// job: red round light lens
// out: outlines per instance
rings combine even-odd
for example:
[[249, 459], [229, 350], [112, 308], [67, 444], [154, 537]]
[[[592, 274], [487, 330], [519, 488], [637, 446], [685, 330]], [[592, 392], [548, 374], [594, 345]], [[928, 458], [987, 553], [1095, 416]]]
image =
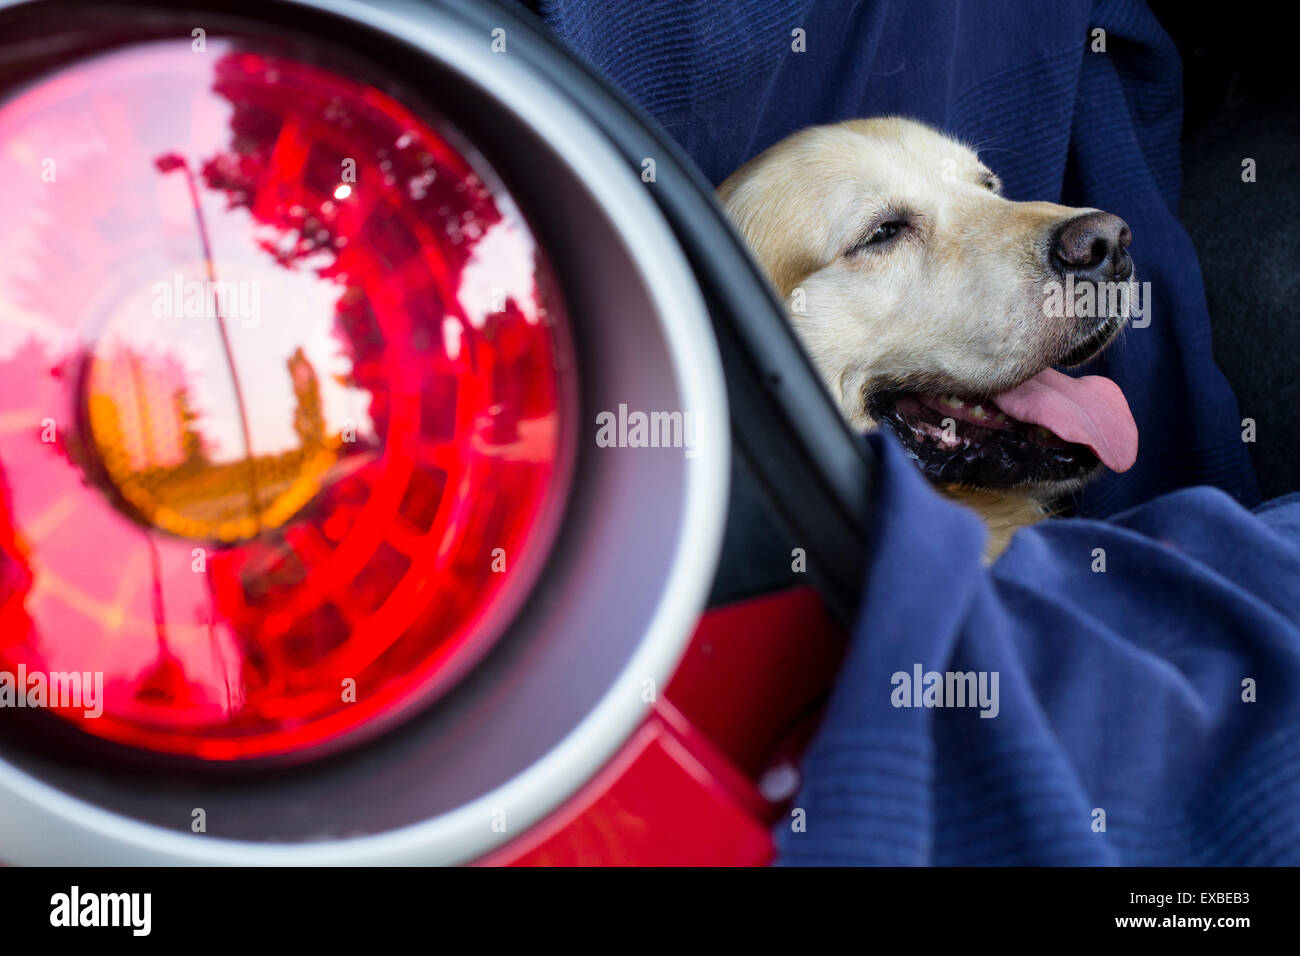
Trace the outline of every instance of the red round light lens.
[[301, 60], [212, 39], [200, 54], [186, 41], [142, 45], [70, 65], [0, 104], [0, 175], [7, 193], [0, 239], [0, 704], [7, 685], [17, 706], [44, 706], [96, 736], [152, 750], [219, 760], [302, 752], [384, 724], [428, 701], [483, 654], [526, 594], [551, 541], [567, 483], [572, 364], [546, 258], [505, 189], [451, 127], [380, 88]]

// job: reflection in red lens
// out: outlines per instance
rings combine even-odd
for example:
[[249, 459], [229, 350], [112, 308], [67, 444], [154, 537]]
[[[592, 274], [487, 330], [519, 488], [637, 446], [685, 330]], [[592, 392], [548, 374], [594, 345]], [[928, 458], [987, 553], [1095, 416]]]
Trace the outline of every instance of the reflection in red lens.
[[[0, 105], [0, 174], [8, 193], [0, 241], [0, 673], [28, 675], [16, 693], [101, 737], [149, 749], [218, 760], [287, 753], [323, 744], [427, 700], [487, 649], [546, 552], [565, 484], [569, 359], [544, 257], [507, 193], [443, 123], [430, 123], [379, 89], [302, 62], [211, 41], [201, 57], [186, 42], [136, 47], [71, 66]], [[32, 683], [75, 672], [86, 685], [73, 701], [70, 679], [47, 681], [46, 701], [33, 699]]]

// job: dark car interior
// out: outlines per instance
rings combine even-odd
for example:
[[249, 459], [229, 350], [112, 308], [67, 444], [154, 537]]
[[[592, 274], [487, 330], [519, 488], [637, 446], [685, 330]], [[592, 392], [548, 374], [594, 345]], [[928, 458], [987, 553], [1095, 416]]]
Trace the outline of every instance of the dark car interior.
[[[1294, 258], [1300, 249], [1300, 214], [1294, 184], [1300, 172], [1300, 119], [1294, 109], [1300, 84], [1286, 32], [1249, 17], [1208, 17], [1193, 5], [1154, 0], [1152, 7], [1180, 48], [1184, 69], [1183, 187], [1180, 214], [1198, 252], [1211, 317], [1214, 354], [1237, 396], [1243, 418], [1254, 418], [1260, 431], [1273, 435], [1295, 435], [1300, 428], [1300, 388], [1293, 372], [1300, 336], [1296, 301], [1300, 286]], [[1300, 490], [1300, 458], [1286, 442], [1260, 442], [1249, 445], [1264, 499]], [[1243, 160], [1255, 159], [1255, 182], [1243, 182]]]

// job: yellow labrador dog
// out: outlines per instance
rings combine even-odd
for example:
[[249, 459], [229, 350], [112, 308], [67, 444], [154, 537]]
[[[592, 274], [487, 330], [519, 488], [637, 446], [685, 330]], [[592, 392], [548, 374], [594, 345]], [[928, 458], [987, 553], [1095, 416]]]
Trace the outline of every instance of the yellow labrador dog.
[[913, 120], [882, 117], [802, 130], [770, 148], [733, 173], [718, 189], [719, 198], [787, 306], [793, 326], [848, 421], [857, 428], [889, 427], [931, 480], [979, 511], [991, 530], [989, 556], [1000, 553], [1014, 529], [1045, 516], [1049, 502], [1093, 477], [1101, 466], [1124, 472], [1137, 458], [1137, 430], [1126, 400], [1115, 382], [1100, 376], [1071, 377], [1053, 368], [1081, 364], [1107, 346], [1124, 326], [1135, 284], [1126, 223], [1102, 211], [1003, 199], [999, 180], [971, 149]]

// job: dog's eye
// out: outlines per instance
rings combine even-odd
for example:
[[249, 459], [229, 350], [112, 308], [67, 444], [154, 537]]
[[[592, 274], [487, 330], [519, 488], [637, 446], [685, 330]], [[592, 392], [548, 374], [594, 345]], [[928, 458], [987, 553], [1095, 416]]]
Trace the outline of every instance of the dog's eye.
[[851, 255], [870, 246], [882, 245], [892, 239], [908, 226], [906, 221], [887, 221], [878, 225], [871, 231], [858, 240], [846, 254]]

